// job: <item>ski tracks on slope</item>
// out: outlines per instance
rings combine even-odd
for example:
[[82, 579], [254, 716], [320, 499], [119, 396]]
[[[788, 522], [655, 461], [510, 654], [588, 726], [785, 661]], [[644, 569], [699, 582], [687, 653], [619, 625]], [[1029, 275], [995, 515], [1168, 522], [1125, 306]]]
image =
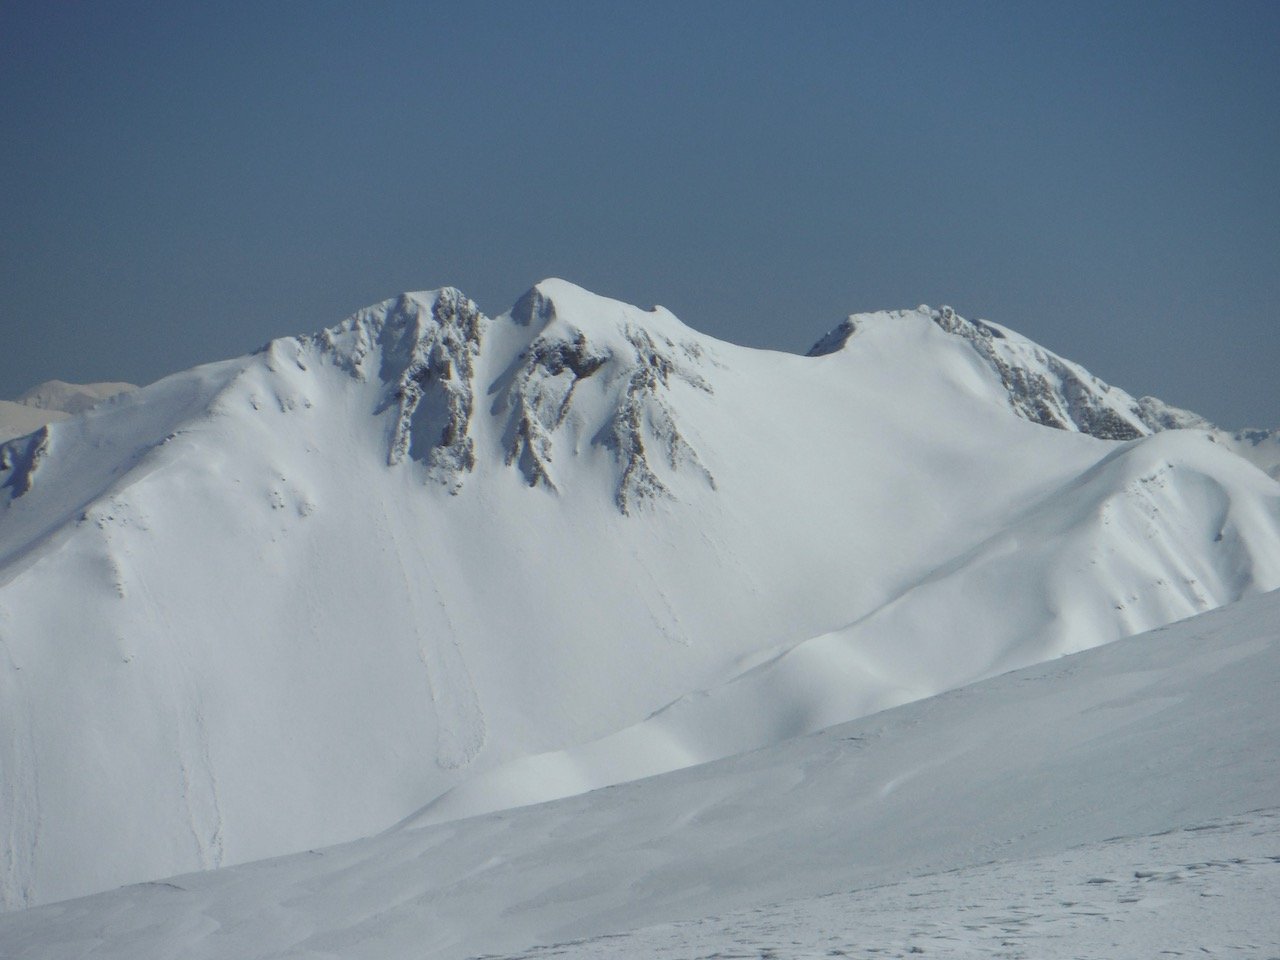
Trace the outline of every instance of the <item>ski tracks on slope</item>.
[[[221, 866], [225, 857], [225, 826], [200, 687], [192, 680], [191, 665], [177, 657], [178, 646], [172, 642], [176, 634], [173, 624], [160, 611], [166, 608], [157, 601], [140, 573], [135, 569], [128, 581], [136, 588], [139, 607], [154, 639], [155, 647], [169, 654], [172, 671], [169, 678], [174, 709], [173, 724], [182, 800], [200, 869], [214, 869]], [[121, 574], [128, 572], [128, 551], [121, 551], [122, 555], [113, 555], [114, 565]]]
[[[388, 517], [385, 502], [380, 501], [378, 522], [385, 540], [390, 543], [394, 552], [393, 560], [410, 610], [417, 653], [425, 668], [429, 699], [436, 718], [436, 762], [443, 769], [457, 769], [470, 765], [487, 741], [487, 723], [458, 639], [458, 631], [449, 615], [447, 605], [430, 570], [429, 558], [413, 541], [405, 542], [396, 532]], [[445, 626], [446, 637], [433, 638], [427, 633], [421, 586], [409, 579], [409, 569], [428, 571], [425, 581]]]
[[7, 614], [0, 608], [0, 729], [8, 733], [0, 742], [0, 828], [5, 844], [3, 860], [0, 864], [0, 909], [11, 910], [28, 906], [36, 898], [37, 856], [42, 824], [39, 783], [39, 772], [28, 698], [18, 676], [21, 666], [14, 660], [4, 634], [7, 624]]

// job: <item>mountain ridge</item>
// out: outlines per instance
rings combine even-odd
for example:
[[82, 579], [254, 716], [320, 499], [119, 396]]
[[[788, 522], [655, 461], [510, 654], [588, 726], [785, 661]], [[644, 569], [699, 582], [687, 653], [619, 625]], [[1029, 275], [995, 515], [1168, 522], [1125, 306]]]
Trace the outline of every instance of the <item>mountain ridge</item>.
[[1110, 440], [1129, 440], [1170, 429], [1201, 429], [1275, 479], [1280, 479], [1280, 429], [1254, 429], [1224, 430], [1197, 413], [1172, 406], [1150, 395], [1136, 398], [1121, 389], [1104, 382], [1081, 367], [1008, 328], [983, 319], [968, 321], [947, 305], [936, 309], [922, 304], [913, 311], [895, 310], [851, 315], [812, 346], [805, 356], [825, 356], [844, 350], [861, 325], [887, 318], [897, 320], [914, 313], [929, 319], [941, 329], [966, 341], [996, 374], [1007, 391], [1012, 409], [1026, 420], [1059, 429], [1071, 430]]
[[[688, 338], [677, 346], [670, 334], [672, 324], [691, 334], [695, 333], [660, 306], [644, 310], [592, 293], [565, 280], [550, 278], [532, 286], [508, 312], [492, 319], [456, 287], [402, 294], [363, 309], [331, 328], [270, 341], [256, 353], [270, 359], [297, 346], [317, 345], [359, 379], [370, 375], [360, 366], [377, 341], [384, 354], [379, 376], [395, 385], [380, 409], [399, 408], [387, 461], [393, 466], [410, 457], [428, 463], [430, 476], [455, 492], [476, 463], [469, 421], [476, 406], [473, 366], [486, 333], [502, 323], [529, 331], [530, 336], [512, 338], [525, 365], [504, 375], [521, 378], [517, 389], [506, 388], [501, 401], [518, 411], [504, 430], [505, 463], [518, 468], [530, 485], [556, 489], [548, 467], [553, 431], [564, 424], [576, 385], [610, 362], [625, 363], [620, 356], [631, 352], [629, 389], [619, 398], [612, 424], [591, 440], [611, 446], [625, 461], [623, 480], [614, 497], [620, 509], [669, 492], [650, 466], [638, 421], [648, 417], [667, 440], [663, 453], [672, 470], [687, 462], [714, 488], [714, 478], [675, 427], [671, 410], [658, 393], [674, 375], [706, 391], [710, 387], [679, 356], [701, 359], [702, 349]], [[966, 320], [951, 306], [852, 314], [815, 343], [804, 355], [816, 359], [845, 351], [863, 325], [920, 316], [967, 343], [1000, 380], [1014, 413], [1032, 422], [1110, 440], [1127, 440], [1169, 429], [1200, 429], [1274, 478], [1280, 478], [1280, 430], [1253, 429], [1223, 430], [1199, 415], [1148, 396], [1136, 398], [1008, 328], [983, 319]], [[53, 409], [50, 390], [76, 387], [52, 380], [19, 402]], [[668, 351], [661, 351], [647, 328], [656, 324], [667, 331], [657, 336]], [[573, 375], [568, 386], [549, 383], [567, 370]], [[97, 384], [113, 394], [132, 387], [126, 384]], [[556, 303], [569, 303], [569, 320], [561, 322]], [[613, 325], [595, 318], [603, 311], [617, 314]], [[426, 420], [440, 436], [423, 438]], [[81, 403], [67, 414], [83, 413], [90, 404]], [[10, 490], [28, 482], [9, 479]], [[557, 321], [568, 332], [555, 336]], [[628, 347], [620, 349], [619, 330]]]
[[[603, 778], [629, 777], [748, 748], [1280, 586], [1280, 486], [1225, 447], [1187, 431], [1120, 442], [1035, 424], [1014, 410], [1000, 375], [971, 343], [912, 310], [889, 323], [867, 318], [843, 350], [815, 358], [740, 348], [699, 334], [662, 309], [644, 310], [547, 280], [505, 314], [488, 318], [456, 290], [393, 297], [317, 334], [274, 340], [257, 354], [186, 370], [0, 450], [0, 725], [14, 734], [0, 744], [1, 897], [10, 908], [344, 840], [383, 829], [455, 789], [453, 804], [486, 777], [542, 754], [577, 759], [615, 735], [646, 746]], [[677, 702], [709, 703], [711, 711], [668, 709], [664, 741], [645, 720]], [[724, 733], [747, 714], [758, 718], [743, 742]], [[1130, 471], [1098, 466], [1121, 451]]]

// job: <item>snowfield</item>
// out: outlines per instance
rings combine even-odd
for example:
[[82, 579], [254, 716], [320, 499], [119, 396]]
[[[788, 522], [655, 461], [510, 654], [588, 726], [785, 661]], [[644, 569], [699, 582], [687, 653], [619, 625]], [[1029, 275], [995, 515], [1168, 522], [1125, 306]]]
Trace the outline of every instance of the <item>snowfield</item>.
[[[1155, 957], [1162, 948], [1186, 955], [1268, 957], [1280, 950], [1280, 921], [1271, 906], [1280, 884], [1280, 696], [1280, 593], [1272, 592], [1186, 621], [736, 757], [559, 801], [423, 828], [404, 827], [344, 846], [155, 882], [0, 917], [0, 953], [17, 958], [419, 958], [481, 955], [660, 956], [895, 956], [917, 948], [945, 956]], [[552, 951], [531, 946], [583, 941]]]
[[534, 947], [503, 956], [506, 960], [652, 958], [660, 960], [695, 957], [816, 959], [820, 958], [941, 956], [951, 958], [1103, 958], [1168, 956], [1274, 958], [1278, 925], [1266, 921], [1280, 898], [1280, 855], [1258, 851], [1278, 849], [1280, 811], [1269, 809], [1143, 837], [1118, 837], [1031, 860], [985, 864], [852, 892], [755, 907], [719, 916]]
[[[1280, 580], [1280, 433], [1224, 430], [1151, 398], [1136, 399], [1004, 327], [929, 308], [850, 316], [803, 357], [741, 348], [700, 335], [661, 307], [644, 310], [550, 279], [492, 318], [455, 289], [401, 295], [313, 335], [275, 340], [255, 354], [182, 372], [0, 445], [0, 902], [13, 911], [1, 928], [23, 948], [135, 955], [268, 956], [267, 944], [302, 955], [463, 955], [846, 891], [1005, 858], [1050, 857], [1121, 834], [1138, 836], [1276, 806], [1260, 789], [1275, 758], [1256, 727], [1272, 720], [1270, 635], [1259, 627]], [[1145, 691], [1144, 668], [1118, 650], [1141, 650], [1207, 718], [1214, 757], [1191, 762], [1161, 738], [1176, 728], [1161, 698], [1081, 713], [1084, 701], [1127, 703], [1128, 688], [1099, 673], [1077, 690], [1062, 663], [1109, 664]], [[983, 687], [965, 685], [1043, 663], [1046, 703], [994, 698], [969, 719], [931, 720]], [[1193, 644], [1117, 641], [1229, 604], [1221, 663]], [[918, 716], [883, 755], [831, 734], [849, 720]], [[1215, 714], [1206, 685], [1247, 659], [1257, 702]], [[1202, 775], [1153, 798], [1159, 762], [1114, 741], [1112, 726]], [[858, 836], [790, 796], [811, 780]], [[1035, 801], [1042, 774], [1093, 812]], [[194, 872], [201, 895], [174, 899], [162, 878]], [[722, 799], [724, 833], [684, 832]], [[30, 908], [142, 882], [145, 886], [44, 910]], [[983, 747], [1005, 725], [1014, 739], [990, 757]], [[670, 870], [653, 889], [627, 870]], [[1239, 734], [1254, 754], [1221, 745]], [[1023, 731], [1025, 714], [1054, 728]], [[1160, 730], [1130, 726], [1159, 713]]]

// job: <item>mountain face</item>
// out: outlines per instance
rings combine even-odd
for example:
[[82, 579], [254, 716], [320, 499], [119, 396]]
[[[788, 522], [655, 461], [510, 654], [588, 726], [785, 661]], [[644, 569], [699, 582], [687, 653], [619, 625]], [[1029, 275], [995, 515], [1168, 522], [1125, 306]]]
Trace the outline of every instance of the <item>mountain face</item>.
[[733, 754], [1144, 630], [1280, 586], [1280, 485], [1265, 472], [1275, 435], [1232, 436], [1149, 398], [1138, 401], [1000, 326], [965, 321], [946, 308], [853, 316], [802, 357], [739, 348], [701, 335], [661, 308], [641, 310], [554, 280], [538, 284], [504, 315], [489, 318], [456, 289], [402, 295], [314, 335], [276, 340], [255, 354], [178, 374], [0, 447], [0, 894], [11, 907], [363, 837], [411, 815], [431, 823], [579, 792]]

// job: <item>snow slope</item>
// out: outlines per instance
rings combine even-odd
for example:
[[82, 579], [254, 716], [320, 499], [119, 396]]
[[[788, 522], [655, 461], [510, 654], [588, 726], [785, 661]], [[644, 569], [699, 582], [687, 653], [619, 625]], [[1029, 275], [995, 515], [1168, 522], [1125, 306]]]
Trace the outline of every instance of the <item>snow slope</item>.
[[[256, 354], [176, 375], [0, 448], [0, 896], [12, 907], [354, 839], [385, 828], [440, 797], [423, 819], [456, 817], [641, 777], [765, 744], [1280, 587], [1280, 485], [1225, 447], [1190, 429], [1116, 442], [1079, 431], [1112, 418], [1078, 413], [1120, 393], [1072, 387], [1036, 349], [994, 366], [949, 312], [920, 311], [855, 317], [855, 332], [810, 358], [743, 349], [699, 335], [662, 308], [643, 311], [554, 280], [537, 285], [505, 315], [487, 318], [457, 290], [401, 295], [316, 335], [275, 341]], [[1032, 396], [1075, 417], [1052, 430], [1027, 418]]]
[[916, 955], [1017, 960], [1185, 956], [1270, 960], [1280, 948], [1280, 921], [1273, 919], [1280, 892], [1280, 810], [1272, 808], [1139, 837], [1116, 837], [1029, 860], [976, 865], [861, 890], [760, 906], [716, 916], [532, 947], [506, 956], [510, 959], [560, 958], [686, 960], [690, 957], [785, 958], [799, 960], [839, 957], [907, 957]]
[[918, 948], [948, 956], [1148, 956], [1160, 947], [1230, 956], [1273, 957], [1280, 932], [1268, 900], [1277, 888], [1280, 700], [1280, 593], [1273, 592], [1154, 631], [962, 688], [756, 752], [547, 804], [418, 829], [402, 828], [340, 847], [156, 882], [0, 917], [0, 953], [16, 958], [286, 957], [455, 958], [520, 950], [522, 956], [812, 955], [815, 948], [868, 956], [873, 948]]

